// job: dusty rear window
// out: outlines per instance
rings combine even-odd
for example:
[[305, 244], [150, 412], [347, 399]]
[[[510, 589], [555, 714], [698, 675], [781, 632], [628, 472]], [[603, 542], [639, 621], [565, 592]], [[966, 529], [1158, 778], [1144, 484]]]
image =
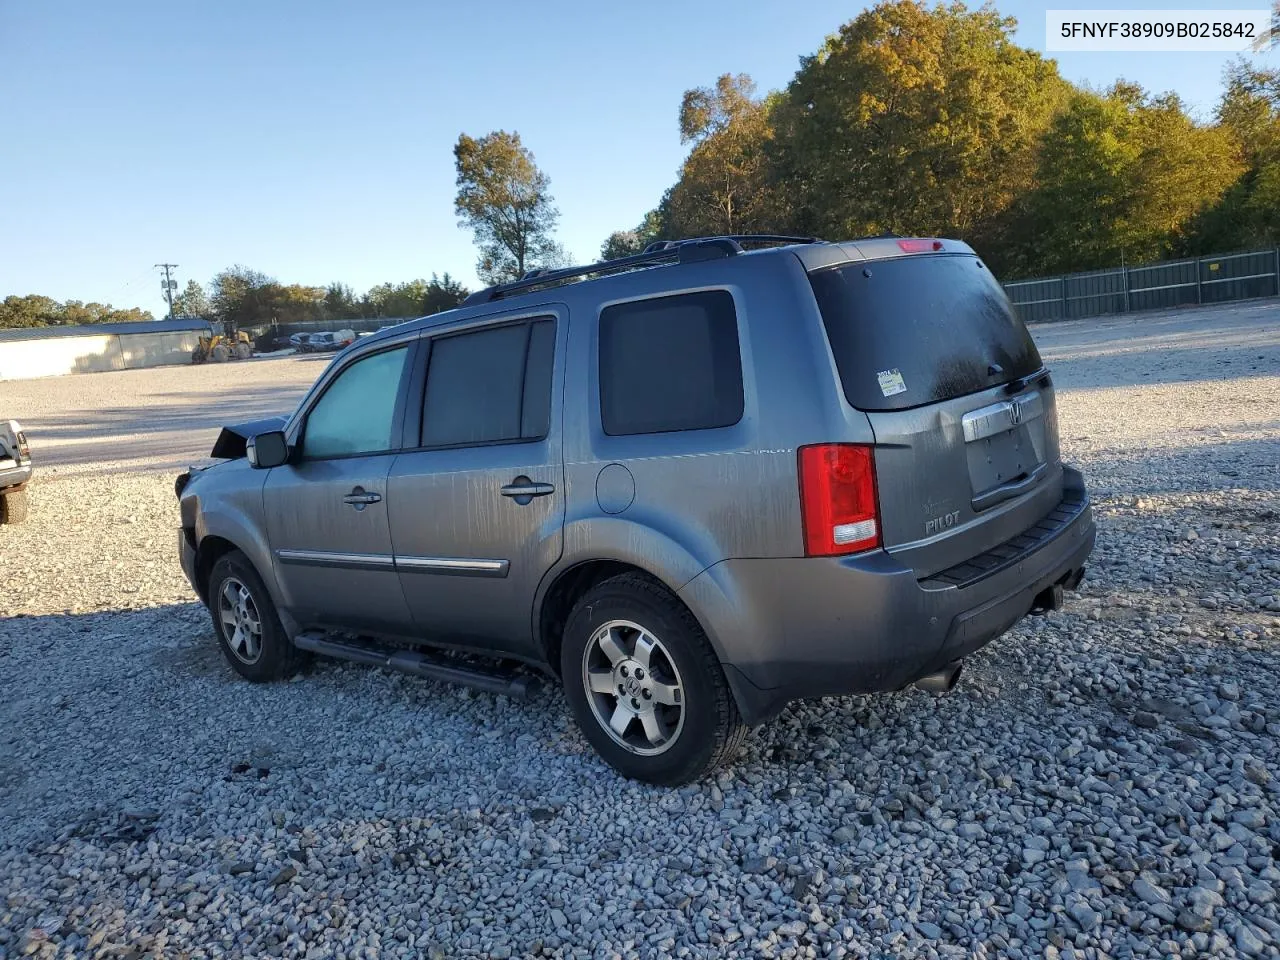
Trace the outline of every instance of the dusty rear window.
[[893, 259], [850, 264], [813, 272], [810, 277], [847, 399], [854, 408], [870, 411], [902, 410], [976, 392], [1035, 373], [1041, 366], [1041, 358], [1024, 324], [1017, 318], [1002, 288], [976, 257], [968, 255], [914, 255]]

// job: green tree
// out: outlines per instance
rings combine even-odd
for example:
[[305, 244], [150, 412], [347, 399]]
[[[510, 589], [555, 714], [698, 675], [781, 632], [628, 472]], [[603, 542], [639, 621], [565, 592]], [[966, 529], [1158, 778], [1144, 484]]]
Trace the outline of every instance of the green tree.
[[1246, 61], [1240, 60], [1227, 67], [1225, 89], [1217, 111], [1218, 124], [1235, 140], [1245, 172], [1226, 193], [1218, 205], [1203, 214], [1196, 225], [1195, 235], [1187, 245], [1187, 253], [1209, 253], [1241, 247], [1280, 243], [1280, 70], [1258, 68]]
[[1201, 124], [1191, 119], [1176, 94], [1167, 94], [1146, 100], [1133, 109], [1140, 152], [1138, 168], [1134, 176], [1134, 206], [1126, 220], [1126, 234], [1122, 239], [1126, 255], [1133, 249], [1133, 259], [1159, 259], [1184, 249], [1198, 217], [1218, 204], [1247, 170], [1231, 133], [1221, 126]]
[[207, 318], [212, 315], [212, 308], [208, 297], [202, 285], [192, 278], [187, 283], [183, 291], [174, 300], [173, 310], [176, 317], [190, 317]]
[[1036, 186], [1018, 206], [1001, 268], [1011, 275], [1080, 270], [1161, 259], [1185, 246], [1199, 216], [1220, 202], [1243, 169], [1229, 134], [1219, 126], [1200, 126], [1190, 119], [1175, 95], [1150, 98], [1137, 86], [1120, 82], [1105, 95], [1078, 90], [1045, 136], [1039, 159]]
[[328, 285], [324, 294], [324, 304], [323, 311], [325, 319], [331, 320], [352, 319], [364, 316], [360, 303], [350, 286], [340, 282], [333, 282]]
[[0, 329], [65, 325], [150, 321], [154, 319], [152, 313], [137, 308], [117, 309], [108, 304], [71, 300], [61, 303], [50, 298], [38, 295], [8, 296], [0, 305]]
[[260, 289], [260, 296], [254, 299], [258, 316], [252, 322], [296, 323], [324, 318], [326, 288], [296, 284], [284, 285], [269, 283]]
[[682, 166], [677, 183], [666, 196], [661, 210], [663, 232], [669, 240], [691, 236], [762, 232], [778, 229], [780, 193], [770, 190], [770, 170], [767, 151], [774, 134], [769, 117], [778, 98], [762, 99], [755, 96], [755, 85], [750, 76], [725, 74], [718, 79], [715, 86], [690, 89], [683, 96], [679, 117], [681, 141], [693, 146]]
[[636, 229], [635, 230], [617, 231], [610, 234], [601, 246], [601, 260], [607, 260], [617, 259], [637, 254], [643, 251], [646, 244]]
[[601, 248], [601, 260], [615, 259], [640, 253], [651, 243], [660, 239], [667, 239], [662, 236], [664, 230], [662, 210], [656, 208], [647, 213], [641, 224], [632, 230], [616, 231], [605, 240]]
[[813, 55], [806, 58], [773, 113], [774, 145], [771, 153], [780, 185], [793, 209], [788, 218], [792, 229], [834, 238], [886, 232], [977, 236], [1033, 184], [1036, 147], [1070, 89], [1051, 62], [1013, 42], [1014, 21], [987, 7], [971, 12], [961, 3], [927, 8], [922, 2], [881, 2], [842, 27]]
[[1224, 73], [1225, 88], [1216, 112], [1218, 121], [1230, 130], [1238, 140], [1246, 158], [1252, 163], [1273, 159], [1280, 147], [1280, 69], [1261, 69], [1241, 58], [1229, 65]]
[[498, 283], [515, 280], [534, 267], [553, 266], [564, 260], [564, 254], [552, 237], [559, 215], [549, 191], [550, 179], [537, 167], [532, 153], [522, 144], [518, 133], [499, 130], [477, 139], [461, 134], [454, 149], [458, 185], [455, 206], [462, 225], [472, 229], [480, 252], [477, 271], [484, 283]]
[[470, 291], [446, 272], [443, 277], [439, 277], [434, 273], [426, 286], [423, 300], [420, 307], [420, 313], [425, 316], [456, 308], [466, 299]]
[[61, 304], [58, 313], [57, 323], [61, 325], [88, 325], [102, 322], [102, 318], [109, 308], [99, 303], [94, 302], [86, 303], [76, 300], [69, 300]]
[[211, 292], [210, 302], [214, 319], [233, 328], [250, 325], [259, 321], [270, 298], [267, 286], [276, 284], [273, 279], [262, 273], [240, 265], [236, 265], [222, 271], [214, 277], [210, 284]]
[[22, 296], [12, 295], [5, 298], [0, 305], [0, 328], [7, 329], [45, 326], [59, 322], [60, 304], [50, 298], [38, 295], [28, 295]]
[[101, 313], [99, 322], [106, 323], [125, 323], [148, 322], [154, 321], [154, 317], [151, 312], [138, 308], [117, 309], [105, 304]]
[[422, 305], [426, 297], [427, 281], [420, 279], [400, 283], [384, 283], [369, 289], [367, 296], [375, 306], [375, 316], [393, 318], [413, 317], [420, 315]]

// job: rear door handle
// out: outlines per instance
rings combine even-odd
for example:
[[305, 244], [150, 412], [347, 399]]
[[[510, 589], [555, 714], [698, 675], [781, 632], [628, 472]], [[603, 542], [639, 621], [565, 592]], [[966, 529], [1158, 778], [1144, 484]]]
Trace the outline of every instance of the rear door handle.
[[545, 496], [553, 493], [555, 489], [553, 484], [548, 483], [531, 481], [527, 478], [521, 477], [511, 483], [502, 487], [500, 491], [503, 496], [513, 498], [529, 498]]

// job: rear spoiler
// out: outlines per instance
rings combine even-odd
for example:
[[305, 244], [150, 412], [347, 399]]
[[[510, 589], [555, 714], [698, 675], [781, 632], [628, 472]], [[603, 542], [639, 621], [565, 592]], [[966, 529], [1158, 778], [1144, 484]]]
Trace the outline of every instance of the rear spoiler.
[[258, 435], [283, 429], [287, 421], [285, 416], [277, 416], [223, 427], [211, 451], [211, 457], [223, 459], [238, 459], [246, 456], [246, 441]]

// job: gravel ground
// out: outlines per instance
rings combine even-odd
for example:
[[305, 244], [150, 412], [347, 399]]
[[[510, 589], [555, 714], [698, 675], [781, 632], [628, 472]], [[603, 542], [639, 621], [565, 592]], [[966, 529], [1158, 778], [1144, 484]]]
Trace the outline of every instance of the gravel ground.
[[239, 682], [219, 657], [205, 612], [193, 602], [174, 555], [173, 469], [207, 452], [217, 422], [288, 409], [319, 370], [313, 361], [285, 360], [0, 384], [0, 410], [25, 420], [42, 469], [27, 526], [0, 529], [0, 956], [186, 957], [739, 956], [1075, 957], [1280, 955], [1280, 366], [1280, 305], [1273, 301], [1207, 312], [1053, 325], [1035, 331], [1056, 374], [1065, 453], [1091, 480], [1100, 535], [1089, 578], [1062, 612], [1025, 621], [971, 660], [957, 690], [943, 697], [916, 692], [800, 704], [752, 735], [739, 759], [711, 782], [671, 791], [620, 781], [589, 751], [555, 690], [523, 703], [382, 672], [321, 661], [302, 681], [262, 687]]

